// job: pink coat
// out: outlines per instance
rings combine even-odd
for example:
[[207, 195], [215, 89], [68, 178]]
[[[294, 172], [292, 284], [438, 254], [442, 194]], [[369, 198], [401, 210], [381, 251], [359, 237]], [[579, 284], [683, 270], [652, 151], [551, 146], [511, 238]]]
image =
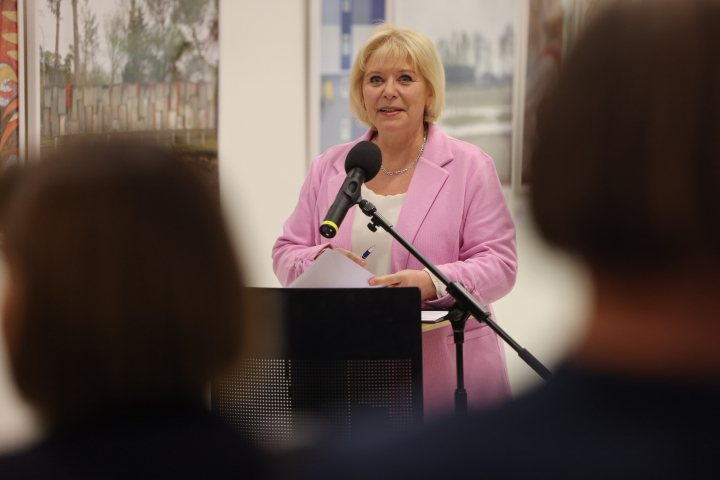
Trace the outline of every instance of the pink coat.
[[[437, 126], [430, 124], [424, 153], [418, 162], [396, 226], [397, 230], [444, 273], [451, 280], [458, 280], [486, 307], [510, 292], [515, 282], [517, 269], [515, 229], [491, 158], [477, 147], [447, 136]], [[284, 225], [284, 232], [272, 249], [274, 272], [283, 286], [287, 286], [307, 269], [319, 251], [328, 246], [350, 250], [354, 208], [348, 212], [335, 238], [327, 239], [320, 235], [319, 227], [345, 178], [344, 162], [348, 152], [358, 141], [370, 139], [370, 133], [352, 143], [332, 147], [314, 161], [301, 191], [298, 206]], [[470, 320], [467, 327], [465, 351], [466, 388], [470, 407], [486, 406], [511, 396], [502, 342], [488, 327]], [[425, 333], [423, 339], [424, 395], [426, 418], [452, 411], [455, 382], [454, 349], [450, 327], [446, 327]], [[393, 242], [391, 253], [391, 270], [422, 269], [422, 265], [397, 242]], [[422, 308], [447, 309], [454, 300], [448, 296], [424, 304]]]

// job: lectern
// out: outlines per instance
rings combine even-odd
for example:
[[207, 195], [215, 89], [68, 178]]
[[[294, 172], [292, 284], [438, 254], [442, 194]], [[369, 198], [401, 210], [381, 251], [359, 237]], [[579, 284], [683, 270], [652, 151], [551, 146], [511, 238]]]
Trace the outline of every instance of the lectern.
[[380, 289], [247, 289], [247, 297], [255, 306], [247, 333], [243, 357], [236, 366], [212, 384], [212, 409], [231, 426], [258, 445], [268, 447], [301, 444], [309, 437], [327, 432], [351, 442], [369, 418], [375, 428], [379, 424], [396, 431], [409, 429], [423, 422], [422, 343], [420, 324], [420, 291], [415, 288], [384, 288]]

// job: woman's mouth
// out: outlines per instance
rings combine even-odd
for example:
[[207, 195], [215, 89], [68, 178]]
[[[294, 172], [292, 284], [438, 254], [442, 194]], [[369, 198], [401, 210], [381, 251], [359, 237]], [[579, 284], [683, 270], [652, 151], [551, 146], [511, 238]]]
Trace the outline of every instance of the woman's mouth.
[[396, 115], [403, 111], [402, 109], [398, 108], [382, 108], [378, 111], [382, 114], [386, 116], [391, 116]]

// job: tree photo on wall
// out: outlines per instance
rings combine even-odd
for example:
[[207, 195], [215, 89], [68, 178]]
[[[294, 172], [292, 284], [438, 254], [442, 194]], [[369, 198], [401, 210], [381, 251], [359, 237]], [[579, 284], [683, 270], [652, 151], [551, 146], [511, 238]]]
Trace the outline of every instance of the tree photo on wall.
[[209, 153], [216, 158], [217, 139], [218, 0], [45, 0], [38, 3], [38, 42], [40, 46], [41, 110], [41, 152], [59, 148], [78, 135], [115, 136], [138, 136], [144, 139]]

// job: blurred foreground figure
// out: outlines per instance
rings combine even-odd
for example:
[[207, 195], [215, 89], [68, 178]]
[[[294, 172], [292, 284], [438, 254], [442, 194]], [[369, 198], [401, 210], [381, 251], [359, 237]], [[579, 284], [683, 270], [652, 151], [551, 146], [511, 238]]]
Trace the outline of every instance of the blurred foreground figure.
[[539, 142], [533, 161], [533, 202], [539, 228], [550, 241], [583, 257], [593, 273], [595, 300], [589, 332], [583, 344], [556, 372], [555, 378], [534, 392], [489, 414], [432, 426], [416, 436], [358, 445], [346, 456], [325, 455], [333, 462], [314, 478], [448, 478], [566, 478], [571, 479], [720, 478], [720, 228], [720, 2], [685, 0], [620, 3], [600, 16], [575, 47], [539, 120]]
[[217, 202], [201, 178], [171, 154], [155, 148], [117, 144], [80, 145], [21, 173], [2, 209], [2, 251], [9, 277], [3, 305], [3, 325], [12, 371], [20, 392], [36, 409], [48, 430], [48, 439], [26, 452], [0, 459], [0, 478], [65, 479], [194, 478], [260, 478], [260, 467], [256, 453], [208, 412], [202, 403], [210, 378], [235, 358], [240, 342], [242, 315], [241, 278]]

